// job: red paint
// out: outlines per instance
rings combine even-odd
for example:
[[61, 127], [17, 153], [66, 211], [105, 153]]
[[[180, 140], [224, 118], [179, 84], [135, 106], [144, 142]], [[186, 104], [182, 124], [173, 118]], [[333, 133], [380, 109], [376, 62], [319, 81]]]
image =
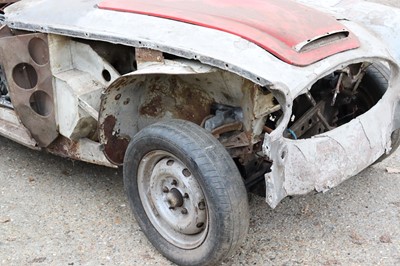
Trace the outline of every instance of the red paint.
[[99, 8], [142, 14], [175, 20], [227, 32], [236, 35], [253, 42], [287, 63], [302, 66], [308, 65], [334, 54], [359, 47], [359, 42], [351, 32], [348, 38], [305, 52], [298, 52], [293, 48], [298, 44], [330, 32], [341, 31], [346, 28], [330, 16], [290, 0], [105, 0], [99, 4]]

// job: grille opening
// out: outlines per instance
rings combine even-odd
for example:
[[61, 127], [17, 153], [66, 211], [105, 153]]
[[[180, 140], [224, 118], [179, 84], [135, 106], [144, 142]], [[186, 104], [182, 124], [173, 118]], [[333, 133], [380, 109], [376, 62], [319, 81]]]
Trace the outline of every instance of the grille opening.
[[[291, 139], [306, 139], [330, 131], [347, 123], [368, 111], [375, 106], [385, 93], [388, 87], [388, 81], [390, 77], [390, 70], [383, 63], [379, 62], [374, 63], [364, 62], [350, 65], [342, 69], [339, 69], [315, 82], [308, 92], [297, 97], [293, 102], [291, 118], [284, 133], [284, 137]], [[277, 127], [276, 123], [283, 115], [282, 110], [272, 114], [267, 120], [266, 126], [273, 129]]]

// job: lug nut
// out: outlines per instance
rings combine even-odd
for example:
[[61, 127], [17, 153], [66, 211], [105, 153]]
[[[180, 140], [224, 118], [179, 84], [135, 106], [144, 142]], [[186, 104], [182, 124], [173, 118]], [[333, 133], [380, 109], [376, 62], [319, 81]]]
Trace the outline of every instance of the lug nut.
[[204, 201], [202, 201], [198, 203], [198, 207], [200, 210], [204, 210], [205, 209], [205, 205]]
[[182, 172], [182, 174], [186, 177], [187, 177], [191, 176], [191, 172], [187, 169], [185, 168]]
[[171, 183], [171, 185], [176, 186], [177, 185], [177, 181], [175, 180], [174, 179]]
[[186, 192], [183, 197], [185, 199], [189, 199], [189, 196]]
[[186, 215], [188, 212], [186, 208], [183, 208], [181, 211], [182, 214]]
[[168, 187], [164, 186], [162, 190], [163, 192], [164, 193], [168, 193], [169, 191]]

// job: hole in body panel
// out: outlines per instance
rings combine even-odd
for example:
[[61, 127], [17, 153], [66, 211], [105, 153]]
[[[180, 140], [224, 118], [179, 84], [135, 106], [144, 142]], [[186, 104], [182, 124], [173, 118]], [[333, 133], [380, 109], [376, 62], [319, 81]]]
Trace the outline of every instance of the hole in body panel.
[[[284, 137], [292, 139], [303, 139], [310, 138], [316, 135], [324, 133], [341, 126], [347, 123], [371, 109], [382, 97], [387, 90], [390, 70], [380, 63], [372, 63], [366, 63], [353, 64], [338, 70], [322, 78], [315, 83], [308, 92], [298, 97], [294, 100], [292, 112], [292, 118], [288, 125]], [[268, 119], [267, 124], [275, 129], [275, 127], [272, 120]], [[275, 116], [283, 116], [281, 112]]]
[[102, 75], [105, 81], [107, 82], [111, 81], [111, 75], [109, 71], [105, 69], [102, 71]]
[[49, 61], [49, 56], [48, 47], [45, 41], [40, 38], [35, 38], [31, 39], [28, 45], [28, 47], [29, 53], [34, 62], [39, 65], [44, 65], [48, 63]]
[[17, 65], [16, 65], [13, 70], [13, 79], [16, 84], [21, 88], [26, 89], [30, 89], [34, 88], [37, 84], [38, 80], [38, 76], [36, 71], [33, 66], [27, 63], [21, 63]]
[[33, 110], [36, 113], [42, 116], [47, 116], [52, 113], [53, 108], [53, 104], [52, 99], [48, 94], [43, 91], [35, 91], [31, 96], [29, 101], [30, 105], [30, 106]]
[[8, 108], [13, 109], [13, 104], [12, 106], [11, 98], [9, 92], [8, 85], [3, 68], [0, 64], [0, 107], [4, 107]]

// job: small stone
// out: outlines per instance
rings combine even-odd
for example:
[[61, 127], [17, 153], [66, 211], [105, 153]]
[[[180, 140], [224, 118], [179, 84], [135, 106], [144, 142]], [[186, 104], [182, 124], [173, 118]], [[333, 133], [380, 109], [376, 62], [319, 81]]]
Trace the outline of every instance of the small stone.
[[60, 173], [63, 174], [65, 176], [70, 176], [71, 174], [69, 171], [65, 170], [64, 170]]
[[310, 208], [309, 204], [306, 204], [301, 210], [301, 214], [306, 216], [310, 216], [314, 213], [310, 210]]
[[7, 217], [8, 218], [0, 218], [0, 223], [4, 224], [7, 223], [11, 222], [11, 219]]
[[31, 263], [43, 263], [46, 259], [46, 257], [36, 257], [38, 258], [34, 258], [34, 259], [29, 262]]
[[326, 261], [326, 262], [322, 265], [327, 266], [342, 265], [341, 264], [338, 260], [334, 259]]
[[351, 242], [358, 245], [363, 245], [361, 244], [365, 243], [365, 239], [358, 234], [358, 233], [354, 231], [350, 234]]
[[391, 236], [389, 234], [385, 234], [383, 235], [379, 238], [379, 239], [381, 243], [392, 243]]
[[400, 169], [398, 168], [387, 167], [386, 170], [389, 174], [400, 174]]
[[400, 208], [400, 202], [391, 202], [391, 204], [395, 206]]
[[1, 223], [6, 223], [11, 222], [11, 219], [9, 218], [3, 218], [5, 219], [1, 219], [0, 222]]

